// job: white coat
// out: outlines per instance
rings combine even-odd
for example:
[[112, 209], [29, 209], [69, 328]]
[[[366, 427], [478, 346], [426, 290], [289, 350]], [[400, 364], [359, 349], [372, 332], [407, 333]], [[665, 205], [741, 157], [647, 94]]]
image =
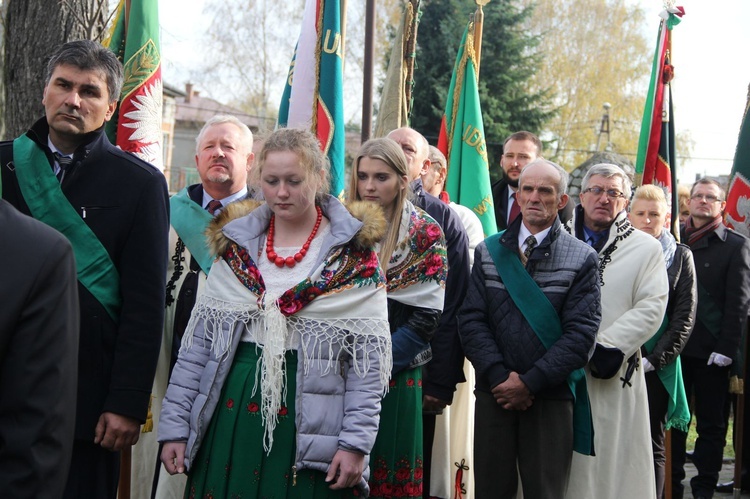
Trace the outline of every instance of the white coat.
[[[626, 360], [617, 375], [607, 380], [592, 377], [588, 366], [586, 370], [589, 396], [591, 402], [595, 436], [595, 457], [574, 453], [567, 499], [612, 499], [628, 497], [647, 499], [656, 497], [646, 386], [643, 369], [636, 370], [630, 382], [632, 386], [622, 386], [627, 366]], [[635, 353], [640, 367], [640, 348], [658, 329], [664, 316], [668, 298], [668, 282], [666, 268], [660, 244], [654, 237], [633, 228], [623, 211], [616, 218], [610, 230], [608, 241], [599, 253], [600, 280], [602, 297], [602, 320], [596, 341], [604, 346], [619, 348], [627, 359]]]

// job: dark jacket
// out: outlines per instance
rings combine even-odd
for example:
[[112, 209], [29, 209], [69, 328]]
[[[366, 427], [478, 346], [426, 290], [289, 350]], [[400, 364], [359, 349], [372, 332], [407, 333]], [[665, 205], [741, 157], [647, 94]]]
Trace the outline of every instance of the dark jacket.
[[437, 221], [445, 235], [449, 270], [446, 282], [445, 301], [438, 328], [431, 341], [432, 359], [424, 368], [423, 393], [451, 403], [457, 383], [464, 382], [463, 368], [464, 356], [458, 334], [456, 315], [464, 299], [469, 282], [470, 268], [469, 261], [468, 238], [465, 230], [459, 218], [451, 208], [436, 197], [424, 192], [420, 179], [410, 183], [415, 196], [414, 204], [421, 208]]
[[[506, 179], [503, 177], [492, 185], [492, 192], [497, 228], [498, 232], [507, 228], [508, 207], [508, 192], [509, 186]], [[572, 219], [574, 207], [572, 200], [569, 200], [565, 207], [558, 211], [558, 217], [562, 224], [565, 224]]]
[[645, 356], [649, 362], [657, 370], [662, 368], [674, 361], [685, 346], [691, 334], [695, 320], [697, 297], [695, 270], [692, 254], [687, 246], [683, 244], [678, 244], [671, 266], [667, 269], [669, 284], [669, 295], [666, 313], [669, 322], [667, 328], [656, 344], [651, 354]]
[[21, 214], [4, 201], [0, 200], [0, 224], [3, 234], [0, 238], [0, 330], [0, 490], [3, 497], [56, 499], [62, 496], [67, 479], [73, 445], [79, 325], [75, 262], [71, 246], [61, 234], [47, 226]]
[[[571, 372], [586, 365], [601, 321], [600, 290], [598, 280], [598, 257], [592, 249], [563, 230], [560, 221], [556, 219], [548, 235], [532, 252], [525, 268], [548, 298], [560, 317], [563, 333], [550, 350], [546, 350], [506, 290], [484, 242], [476, 248], [469, 291], [459, 314], [459, 330], [467, 358], [471, 361], [477, 373], [476, 389], [486, 392], [508, 379], [511, 371], [517, 372], [534, 397], [561, 399], [573, 399], [565, 380]], [[520, 216], [503, 235], [500, 242], [514, 252], [518, 252], [518, 234], [521, 221]]]
[[[80, 310], [81, 314], [76, 438], [92, 441], [99, 415], [107, 411], [145, 422], [162, 333], [165, 296], [165, 277], [168, 251], [169, 212], [167, 187], [163, 175], [149, 164], [113, 146], [101, 128], [90, 134], [86, 141], [74, 152], [73, 163], [65, 176], [61, 187], [64, 195], [106, 249], [119, 274], [122, 305], [119, 321], [115, 322], [91, 293], [79, 283]], [[12, 142], [0, 143], [3, 197], [25, 214], [31, 214], [18, 185], [12, 158]], [[46, 119], [42, 118], [26, 133], [46, 154], [51, 166], [54, 158], [47, 147], [48, 129]]]
[[[714, 232], [703, 237], [690, 247], [694, 259], [698, 285], [703, 287], [711, 296], [715, 304], [721, 309], [722, 315], [720, 331], [718, 338], [713, 336], [702, 320], [701, 314], [697, 312], [694, 330], [682, 353], [683, 356], [708, 360], [713, 351], [736, 360], [750, 304], [750, 240], [722, 224]], [[682, 240], [688, 241], [683, 229]]]

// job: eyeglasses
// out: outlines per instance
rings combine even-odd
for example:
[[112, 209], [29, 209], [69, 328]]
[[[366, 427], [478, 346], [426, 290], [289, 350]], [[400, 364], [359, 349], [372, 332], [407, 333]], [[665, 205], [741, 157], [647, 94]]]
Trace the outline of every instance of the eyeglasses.
[[583, 190], [583, 193], [590, 193], [597, 197], [601, 196], [605, 192], [608, 198], [614, 200], [619, 198], [624, 197], [624, 193], [618, 190], [614, 189], [608, 189], [606, 190], [599, 187], [591, 187]]
[[699, 201], [705, 200], [708, 203], [713, 203], [719, 201], [724, 201], [713, 195], [693, 194], [691, 197], [692, 200]]

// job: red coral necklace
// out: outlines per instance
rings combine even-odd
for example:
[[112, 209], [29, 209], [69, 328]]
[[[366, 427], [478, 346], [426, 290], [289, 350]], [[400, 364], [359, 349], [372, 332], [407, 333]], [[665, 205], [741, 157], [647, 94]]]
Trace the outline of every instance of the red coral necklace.
[[268, 260], [274, 263], [277, 267], [282, 268], [285, 266], [291, 268], [303, 259], [309, 249], [311, 242], [319, 229], [322, 218], [322, 212], [320, 207], [316, 205], [317, 217], [316, 222], [307, 240], [303, 245], [301, 249], [292, 256], [285, 258], [278, 255], [274, 250], [275, 216], [275, 214], [271, 216], [270, 222], [267, 235], [266, 252]]

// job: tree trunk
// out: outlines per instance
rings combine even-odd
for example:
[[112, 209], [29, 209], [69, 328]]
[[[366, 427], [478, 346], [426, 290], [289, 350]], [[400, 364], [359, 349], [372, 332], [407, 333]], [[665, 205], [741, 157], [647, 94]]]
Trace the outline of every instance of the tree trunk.
[[98, 38], [103, 30], [107, 12], [107, 0], [7, 0], [4, 21], [4, 61], [2, 74], [4, 101], [3, 106], [4, 138], [11, 139], [25, 132], [44, 112], [41, 102], [45, 83], [47, 61], [53, 52], [62, 44], [68, 41], [85, 38]]

